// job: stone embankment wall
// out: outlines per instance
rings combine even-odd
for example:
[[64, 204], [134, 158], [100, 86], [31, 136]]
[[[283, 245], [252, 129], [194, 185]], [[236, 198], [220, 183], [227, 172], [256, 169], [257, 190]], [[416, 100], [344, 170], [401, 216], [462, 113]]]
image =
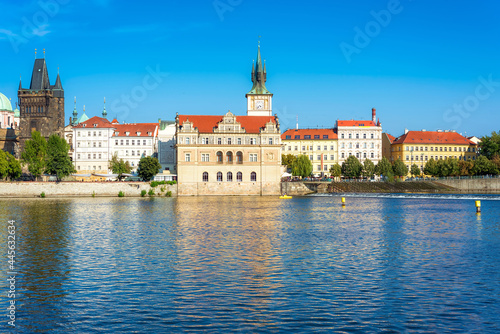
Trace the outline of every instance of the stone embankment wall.
[[[165, 196], [166, 192], [171, 191], [173, 196], [177, 196], [177, 184], [173, 185], [159, 185], [152, 189], [149, 183], [143, 182], [49, 182], [0, 182], [0, 197], [39, 197], [43, 191], [46, 197], [69, 197], [73, 196], [80, 197], [90, 197], [94, 193], [96, 197], [117, 197], [119, 192], [122, 191], [126, 197], [140, 197], [142, 189], [147, 191], [154, 189], [155, 195]], [[164, 187], [164, 191], [160, 192], [162, 187]]]
[[282, 194], [286, 193], [287, 195], [298, 196], [305, 195], [316, 192], [310, 189], [301, 182], [282, 182], [281, 185], [281, 192]]
[[471, 193], [499, 194], [500, 194], [500, 178], [485, 178], [481, 179], [475, 178], [473, 179], [458, 179], [440, 180], [434, 182], [447, 186], [452, 187], [462, 192]]

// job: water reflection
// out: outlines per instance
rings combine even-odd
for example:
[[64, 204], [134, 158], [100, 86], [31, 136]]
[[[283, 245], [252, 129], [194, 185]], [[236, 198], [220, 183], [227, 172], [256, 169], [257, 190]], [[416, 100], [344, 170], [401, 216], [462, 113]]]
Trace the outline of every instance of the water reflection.
[[[408, 331], [445, 332], [492, 331], [498, 320], [498, 306], [500, 261], [496, 255], [500, 249], [500, 201], [485, 202], [480, 222], [468, 202], [450, 199], [437, 202], [426, 198], [348, 198], [346, 207], [342, 208], [339, 197], [305, 197], [284, 201], [274, 198], [248, 197], [194, 197], [190, 198], [96, 198], [61, 200], [0, 201], [0, 220], [15, 216], [19, 226], [23, 286], [20, 300], [22, 307], [19, 313], [24, 333], [47, 332], [142, 332], [147, 331], [170, 332], [198, 331], [221, 332], [256, 332], [265, 331], [288, 332], [353, 332]], [[6, 229], [2, 229], [2, 241], [6, 238]], [[4, 262], [0, 275], [5, 275]]]

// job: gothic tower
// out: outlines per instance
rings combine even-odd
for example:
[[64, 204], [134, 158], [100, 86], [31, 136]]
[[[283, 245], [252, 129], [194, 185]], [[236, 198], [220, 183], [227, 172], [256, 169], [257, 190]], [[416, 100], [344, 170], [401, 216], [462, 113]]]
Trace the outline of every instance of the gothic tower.
[[257, 60], [255, 64], [252, 64], [252, 72], [251, 77], [253, 84], [251, 91], [246, 94], [247, 102], [247, 116], [272, 116], [272, 94], [266, 89], [265, 85], [267, 73], [266, 70], [266, 64], [262, 65], [260, 50], [260, 44], [258, 48]]
[[23, 89], [20, 81], [18, 95], [20, 115], [19, 136], [20, 149], [23, 150], [25, 141], [31, 138], [31, 131], [39, 131], [47, 140], [50, 135], [55, 133], [63, 137], [65, 116], [64, 109], [64, 92], [59, 74], [54, 85], [50, 85], [45, 59], [35, 59], [31, 81], [29, 89]]

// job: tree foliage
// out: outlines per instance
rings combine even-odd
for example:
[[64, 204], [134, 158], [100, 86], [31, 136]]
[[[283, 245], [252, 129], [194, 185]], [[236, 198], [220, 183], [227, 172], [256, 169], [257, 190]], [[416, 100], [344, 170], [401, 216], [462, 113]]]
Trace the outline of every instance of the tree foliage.
[[375, 166], [373, 162], [367, 158], [366, 158], [363, 163], [362, 175], [367, 178], [371, 178], [374, 176], [375, 172]]
[[299, 155], [292, 165], [292, 174], [295, 176], [307, 177], [311, 175], [313, 168], [312, 164], [308, 157], [305, 155]]
[[47, 150], [47, 142], [45, 138], [41, 136], [40, 132], [36, 131], [33, 131], [30, 139], [25, 142], [25, 147], [22, 153], [21, 157], [24, 164], [28, 164], [28, 169], [31, 174], [35, 177], [39, 177], [43, 173], [45, 169], [46, 163], [45, 159]]
[[463, 160], [458, 161], [459, 175], [464, 176], [471, 176], [473, 175], [472, 170], [474, 163], [471, 161]]
[[476, 175], [487, 175], [491, 174], [495, 175], [499, 173], [499, 170], [494, 162], [489, 160], [486, 156], [480, 155], [475, 161], [472, 169], [472, 173]]
[[408, 173], [408, 167], [399, 159], [398, 159], [394, 162], [393, 169], [394, 175], [397, 176], [402, 177], [407, 175]]
[[118, 159], [117, 153], [115, 153], [109, 162], [110, 167], [111, 171], [115, 174], [118, 174], [118, 179], [121, 180], [124, 178], [123, 174], [127, 174], [131, 172], [132, 169], [128, 161], [125, 162], [123, 159]]
[[341, 166], [337, 163], [333, 165], [332, 165], [329, 172], [330, 172], [331, 176], [336, 177], [340, 177], [342, 175], [342, 171]]
[[383, 157], [378, 163], [376, 166], [375, 171], [376, 174], [380, 176], [390, 177], [394, 175], [393, 172], [392, 166], [388, 159], [385, 157]]
[[492, 158], [496, 155], [500, 155], [500, 130], [497, 134], [494, 130], [491, 135], [492, 136], [484, 136], [479, 144], [479, 147], [481, 151], [481, 155], [485, 156], [489, 159], [494, 159]]
[[158, 160], [157, 158], [151, 157], [143, 157], [139, 162], [138, 168], [137, 173], [138, 171], [138, 176], [144, 181], [149, 181], [154, 175], [158, 174], [159, 170], [161, 169], [161, 165]]
[[69, 145], [64, 138], [62, 138], [55, 134], [54, 134], [49, 137], [47, 144], [46, 163], [46, 173], [56, 176], [58, 180], [75, 172], [74, 166], [68, 153], [70, 148]]
[[424, 168], [424, 173], [427, 175], [433, 176], [437, 176], [438, 174], [438, 169], [436, 160], [435, 160], [432, 158], [428, 160]]
[[420, 176], [421, 172], [421, 171], [417, 164], [413, 164], [411, 167], [410, 173], [414, 176]]
[[359, 160], [353, 155], [350, 155], [342, 165], [342, 173], [345, 177], [350, 178], [356, 178], [360, 177], [363, 167], [363, 166]]
[[292, 167], [295, 160], [296, 162], [297, 157], [291, 154], [286, 154], [288, 155], [282, 154], [282, 165], [286, 165], [287, 167], [287, 169], [292, 169]]

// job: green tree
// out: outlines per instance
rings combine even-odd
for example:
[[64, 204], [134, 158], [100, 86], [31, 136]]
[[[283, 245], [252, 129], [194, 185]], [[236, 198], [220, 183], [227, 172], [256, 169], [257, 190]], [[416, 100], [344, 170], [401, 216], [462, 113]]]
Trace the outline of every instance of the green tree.
[[367, 158], [366, 158], [363, 163], [362, 175], [367, 178], [371, 178], [374, 176], [375, 172], [375, 166], [373, 162]]
[[434, 176], [438, 176], [438, 169], [436, 160], [435, 160], [432, 158], [428, 160], [424, 168], [424, 173], [427, 175]]
[[3, 179], [7, 177], [9, 173], [9, 162], [7, 158], [7, 154], [5, 151], [1, 150], [0, 151], [0, 179]]
[[406, 176], [408, 173], [408, 167], [399, 159], [398, 159], [394, 162], [393, 169], [394, 175], [400, 177]]
[[297, 157], [291, 154], [286, 154], [288, 155], [282, 154], [282, 165], [286, 165], [287, 167], [287, 169], [292, 169], [293, 163], [296, 161]]
[[497, 134], [494, 130], [491, 135], [492, 136], [485, 136], [481, 138], [481, 142], [479, 144], [480, 151], [482, 155], [486, 156], [489, 160], [493, 158], [495, 154], [500, 155], [500, 130]]
[[132, 169], [128, 161], [125, 162], [123, 159], [118, 159], [117, 153], [115, 153], [112, 157], [112, 158], [109, 162], [110, 167], [111, 171], [115, 174], [118, 174], [118, 179], [121, 180], [125, 177], [123, 174], [127, 174], [131, 172]]
[[464, 176], [474, 175], [472, 173], [472, 169], [474, 165], [472, 161], [462, 160], [460, 160], [458, 164], [459, 170], [459, 175]]
[[421, 172], [421, 171], [417, 164], [413, 164], [410, 171], [413, 176], [420, 176]]
[[292, 165], [292, 174], [295, 176], [307, 177], [311, 175], [313, 168], [312, 164], [308, 157], [305, 155], [299, 155]]
[[44, 172], [46, 164], [45, 158], [47, 150], [47, 142], [45, 138], [41, 136], [40, 132], [36, 131], [33, 131], [30, 139], [25, 142], [25, 147], [23, 152], [21, 156], [23, 164], [28, 164], [28, 170], [34, 177], [38, 177]]
[[393, 176], [394, 175], [391, 163], [389, 161], [386, 157], [383, 157], [377, 164], [375, 169], [375, 173], [380, 176], [389, 177], [389, 178]]
[[149, 181], [154, 175], [158, 174], [159, 170], [161, 169], [161, 165], [158, 160], [157, 158], [149, 157], [144, 157], [140, 159], [137, 172], [138, 172], [138, 176], [144, 181]]
[[46, 163], [46, 172], [51, 175], [56, 175], [57, 179], [60, 180], [64, 177], [69, 175], [75, 172], [74, 166], [68, 153], [70, 148], [69, 145], [64, 138], [62, 138], [55, 134], [54, 134], [49, 137], [47, 144]]
[[342, 165], [342, 173], [345, 177], [350, 178], [356, 178], [360, 177], [363, 167], [363, 166], [359, 160], [353, 155], [350, 155]]
[[9, 170], [8, 175], [11, 180], [16, 179], [20, 177], [22, 173], [22, 170], [20, 162], [11, 154], [7, 152], [6, 151], [6, 156], [9, 163]]
[[333, 165], [332, 165], [329, 172], [330, 172], [331, 176], [336, 177], [340, 177], [342, 175], [342, 171], [341, 166], [337, 163]]
[[484, 175], [493, 174], [495, 175], [499, 173], [499, 171], [494, 162], [491, 161], [485, 156], [480, 155], [475, 161], [473, 166], [472, 171], [475, 175]]

